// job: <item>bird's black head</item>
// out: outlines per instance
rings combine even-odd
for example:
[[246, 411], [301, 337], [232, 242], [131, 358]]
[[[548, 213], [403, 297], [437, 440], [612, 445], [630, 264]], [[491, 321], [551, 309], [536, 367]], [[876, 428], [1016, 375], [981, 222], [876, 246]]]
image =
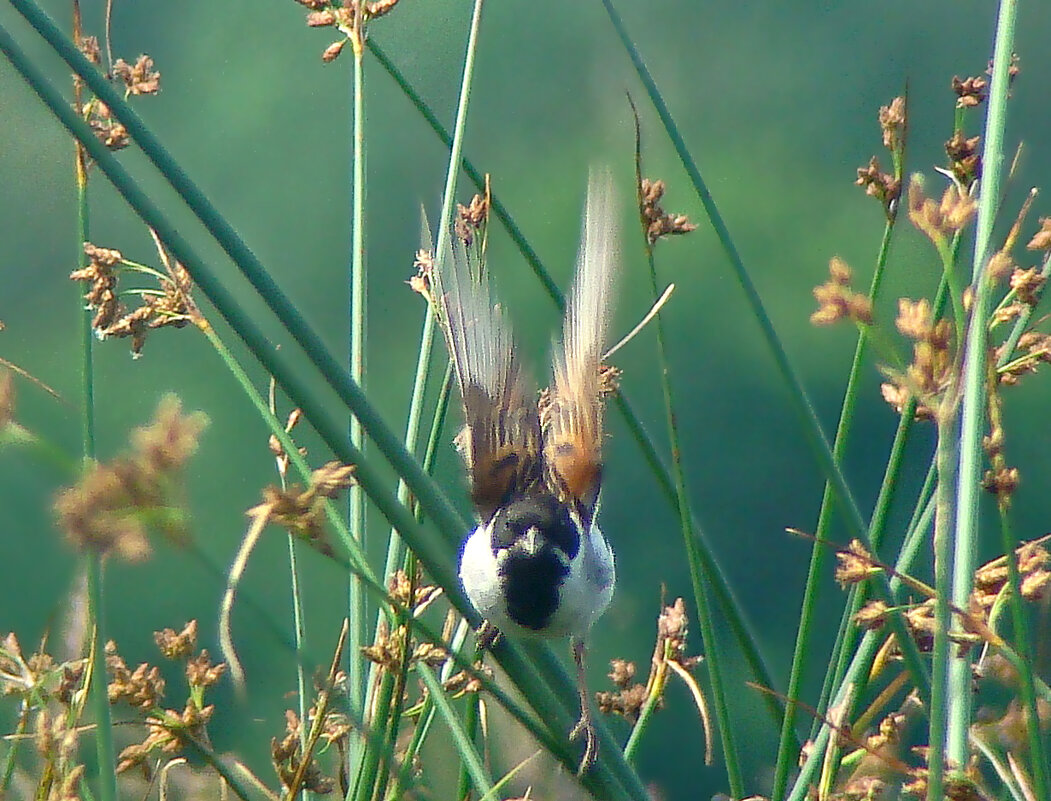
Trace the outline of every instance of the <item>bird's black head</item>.
[[491, 546], [494, 552], [512, 547], [523, 540], [531, 530], [535, 530], [543, 547], [551, 546], [560, 550], [569, 561], [578, 554], [581, 534], [570, 515], [568, 507], [549, 495], [545, 494], [519, 499], [499, 509], [493, 519]]

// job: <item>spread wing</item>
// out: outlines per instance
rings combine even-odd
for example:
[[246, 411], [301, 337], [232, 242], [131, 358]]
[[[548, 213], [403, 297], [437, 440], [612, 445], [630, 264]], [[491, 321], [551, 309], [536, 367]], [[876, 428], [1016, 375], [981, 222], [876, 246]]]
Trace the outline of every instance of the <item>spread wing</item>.
[[567, 305], [561, 346], [556, 346], [553, 360], [554, 382], [543, 405], [543, 455], [546, 479], [562, 500], [576, 503], [586, 519], [590, 519], [598, 498], [602, 470], [603, 410], [599, 373], [611, 311], [618, 254], [612, 179], [608, 171], [592, 171], [589, 182], [582, 238], [574, 282]]
[[466, 425], [456, 441], [467, 464], [473, 502], [481, 519], [489, 520], [498, 507], [540, 479], [540, 429], [534, 391], [524, 377], [516, 353], [509, 323], [503, 308], [492, 297], [487, 278], [477, 258], [469, 254], [458, 240], [446, 254], [441, 269], [434, 270], [436, 295], [442, 325], [462, 396]]

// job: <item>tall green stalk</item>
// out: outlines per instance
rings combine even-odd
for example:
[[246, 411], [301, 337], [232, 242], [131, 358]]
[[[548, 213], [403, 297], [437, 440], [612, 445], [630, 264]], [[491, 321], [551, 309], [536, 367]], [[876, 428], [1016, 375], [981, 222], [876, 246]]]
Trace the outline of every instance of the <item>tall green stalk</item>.
[[[349, 34], [353, 51], [352, 172], [351, 225], [349, 370], [351, 379], [364, 390], [366, 367], [366, 340], [367, 332], [366, 305], [367, 277], [365, 257], [365, 88], [363, 47], [365, 15], [363, 4], [355, 6], [353, 27]], [[349, 612], [350, 624], [348, 640], [349, 667], [348, 674], [348, 700], [353, 711], [361, 712], [364, 720], [368, 702], [360, 650], [366, 643], [366, 604], [361, 584], [350, 576], [349, 593]], [[351, 534], [362, 550], [367, 553], [366, 508], [363, 488], [358, 483], [351, 488], [349, 496], [349, 525]], [[350, 441], [360, 453], [365, 454], [365, 439], [361, 421], [353, 413], [350, 417]], [[363, 743], [355, 738], [351, 744], [350, 767], [352, 775], [357, 774]]]
[[956, 434], [958, 418], [955, 398], [944, 400], [938, 410], [938, 433], [937, 454], [938, 478], [934, 535], [933, 542], [936, 598], [935, 613], [935, 626], [932, 651], [931, 694], [929, 708], [928, 801], [939, 801], [943, 798], [947, 713], [959, 700], [952, 697], [947, 682], [950, 643], [948, 637], [951, 620], [950, 614], [951, 570], [950, 554], [952, 549], [951, 532], [954, 525], [953, 489], [957, 466]]
[[[96, 721], [95, 738], [99, 777], [99, 793], [102, 801], [115, 801], [117, 797], [115, 768], [116, 764], [108, 690], [105, 656], [106, 634], [104, 620], [103, 560], [100, 554], [89, 550], [84, 556], [83, 561], [87, 576], [89, 615], [93, 622], [91, 652], [92, 656], [90, 698]], [[96, 458], [93, 353], [94, 336], [91, 311], [85, 308], [83, 298], [78, 288], [76, 298], [76, 309], [81, 337], [81, 449], [84, 466]], [[77, 216], [76, 223], [75, 262], [79, 267], [87, 266], [83, 244], [89, 237], [88, 171], [86, 154], [78, 142], [74, 142], [74, 168]], [[74, 5], [74, 24], [79, 36], [80, 22], [79, 5]]]
[[[305, 663], [306, 655], [306, 643], [305, 622], [296, 549], [296, 538], [289, 532], [287, 538], [289, 561], [290, 581], [296, 661], [296, 678], [300, 727], [300, 743], [304, 753], [307, 745], [308, 733], [308, 713], [310, 702], [310, 688], [307, 682]], [[301, 795], [303, 801], [311, 801], [312, 795], [309, 790], [303, 789]]]
[[[972, 274], [974, 296], [964, 351], [958, 476], [952, 570], [952, 601], [958, 608], [967, 609], [977, 560], [977, 545], [982, 472], [984, 468], [982, 440], [985, 430], [986, 408], [986, 368], [989, 305], [992, 287], [985, 271], [992, 250], [991, 237], [1000, 193], [1004, 158], [1003, 143], [1017, 7], [1017, 0], [1002, 0], [999, 7], [982, 158], [982, 172]], [[948, 684], [947, 757], [959, 771], [965, 770], [969, 753], [968, 734], [972, 714], [971, 669], [968, 653], [950, 659]]]

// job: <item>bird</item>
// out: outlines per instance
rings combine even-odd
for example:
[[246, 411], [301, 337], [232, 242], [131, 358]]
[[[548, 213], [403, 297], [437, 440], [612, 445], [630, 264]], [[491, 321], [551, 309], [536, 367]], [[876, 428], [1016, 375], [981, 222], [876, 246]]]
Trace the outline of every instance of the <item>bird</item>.
[[463, 542], [458, 575], [467, 596], [485, 623], [479, 630], [479, 643], [490, 644], [500, 632], [513, 637], [568, 638], [575, 665], [581, 716], [569, 734], [570, 741], [584, 738], [584, 752], [578, 772], [583, 774], [597, 759], [598, 745], [585, 678], [586, 638], [611, 601], [616, 581], [614, 553], [597, 522], [603, 472], [604, 386], [601, 373], [619, 263], [613, 182], [608, 169], [591, 170], [574, 281], [566, 305], [561, 338], [553, 344], [551, 385], [539, 394], [523, 368], [505, 306], [497, 302], [479, 253], [458, 240], [432, 278], [438, 313], [462, 398], [464, 425], [455, 442], [465, 462], [477, 524]]

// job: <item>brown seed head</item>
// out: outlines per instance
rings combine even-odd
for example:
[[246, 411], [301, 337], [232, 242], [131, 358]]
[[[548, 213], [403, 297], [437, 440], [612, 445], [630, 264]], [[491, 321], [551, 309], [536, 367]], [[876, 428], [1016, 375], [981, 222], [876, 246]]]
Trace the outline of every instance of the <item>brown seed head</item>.
[[874, 600], [869, 602], [856, 613], [854, 617], [854, 621], [857, 626], [862, 629], [869, 630], [881, 628], [885, 623], [887, 618], [888, 608], [886, 604], [879, 600]]
[[186, 668], [186, 675], [188, 683], [191, 688], [207, 688], [215, 685], [226, 671], [227, 667], [225, 663], [212, 664], [208, 651], [204, 648], [197, 656], [187, 661]]
[[115, 643], [111, 640], [106, 647], [106, 657], [107, 671], [110, 677], [108, 688], [109, 702], [113, 704], [123, 701], [143, 710], [150, 710], [158, 707], [164, 696], [165, 683], [157, 667], [142, 663], [136, 667], [134, 671], [130, 670], [123, 659], [117, 652]]
[[827, 282], [814, 288], [813, 293], [819, 307], [809, 318], [813, 325], [829, 325], [844, 319], [853, 319], [857, 324], [870, 325], [874, 321], [871, 302], [868, 296], [853, 291], [849, 285], [851, 274], [849, 266], [837, 257], [833, 257], [829, 264], [830, 277]]
[[926, 298], [915, 301], [905, 298], [899, 298], [899, 313], [895, 323], [900, 333], [914, 340], [925, 340], [933, 330], [933, 317], [930, 302]]
[[330, 63], [338, 57], [349, 40], [347, 38], [343, 38], [332, 43], [323, 51], [321, 58], [324, 63]]
[[468, 207], [457, 203], [457, 211], [454, 223], [454, 231], [459, 239], [469, 246], [473, 243], [476, 233], [482, 230], [487, 223], [489, 214], [489, 202], [487, 196], [476, 193]]
[[155, 94], [159, 92], [160, 73], [154, 69], [154, 61], [147, 55], [143, 54], [139, 56], [134, 66], [128, 64], [122, 59], [118, 59], [113, 65], [113, 74], [125, 83], [125, 97], [133, 95]]
[[957, 96], [956, 104], [958, 108], [974, 107], [983, 102], [988, 97], [988, 83], [985, 78], [978, 76], [964, 79], [954, 76], [951, 83], [952, 90]]
[[152, 424], [133, 433], [133, 450], [107, 463], [96, 463], [90, 466], [78, 483], [60, 492], [54, 505], [59, 524], [74, 545], [104, 554], [114, 552], [128, 560], [141, 560], [150, 553], [145, 525], [149, 522], [171, 539], [178, 541], [185, 535], [179, 515], [168, 499], [179, 471], [189, 456], [195, 451], [197, 438], [206, 423], [206, 418], [200, 413], [183, 416], [177, 400], [170, 396], [162, 400]]
[[986, 266], [986, 274], [988, 279], [994, 283], [998, 282], [1012, 274], [1016, 267], [1009, 254], [1002, 250], [993, 254], [990, 258]]
[[637, 188], [640, 214], [649, 245], [653, 246], [661, 237], [672, 235], [681, 235], [695, 230], [697, 226], [689, 221], [686, 215], [665, 213], [660, 203], [665, 191], [665, 183], [661, 180], [652, 180], [643, 178]]
[[77, 44], [78, 48], [85, 57], [94, 64], [98, 65], [101, 64], [101, 50], [97, 36], [80, 36]]
[[878, 158], [873, 155], [868, 165], [857, 169], [857, 177], [854, 184], [864, 188], [866, 194], [877, 199], [882, 205], [887, 216], [891, 216], [895, 210], [901, 191], [901, 182], [891, 174], [883, 172]]
[[951, 168], [956, 178], [966, 187], [970, 187], [981, 174], [981, 158], [978, 146], [980, 141], [980, 135], [969, 138], [964, 137], [961, 131], [957, 130], [952, 137], [945, 144], [945, 149], [950, 161]]
[[880, 568], [874, 565], [871, 556], [860, 540], [854, 538], [847, 548], [838, 552], [837, 557], [839, 564], [835, 571], [835, 580], [843, 587], [858, 583], [879, 572]]
[[318, 10], [309, 12], [306, 18], [306, 22], [309, 27], [323, 27], [335, 25], [337, 19], [334, 9], [327, 7]]
[[[913, 395], [907, 388], [898, 383], [883, 383], [880, 388], [882, 396], [885, 402], [901, 414]], [[920, 421], [929, 421], [935, 418], [933, 408], [921, 402], [917, 402], [913, 419]]]
[[[600, 711], [605, 714], [616, 714], [622, 716], [630, 723], [636, 722], [647, 699], [647, 687], [639, 682], [616, 693], [608, 692], [599, 692], [595, 694], [596, 703]], [[657, 709], [663, 708], [663, 696], [657, 700]]]
[[1036, 266], [1027, 269], [1015, 268], [1010, 277], [1010, 287], [1014, 292], [1019, 301], [1029, 306], [1036, 306], [1039, 301], [1042, 291], [1047, 279]]
[[188, 659], [196, 647], [197, 635], [197, 620], [190, 620], [180, 632], [176, 633], [173, 629], [167, 628], [160, 631], [154, 632], [154, 641], [164, 657], [169, 660], [176, 661]]
[[636, 667], [634, 663], [626, 660], [614, 658], [610, 661], [611, 669], [608, 675], [614, 685], [621, 689], [626, 689], [630, 684], [636, 673]]
[[383, 16], [391, 12], [400, 0], [374, 0], [365, 4], [367, 19], [374, 19]]
[[1051, 217], [1043, 217], [1039, 219], [1041, 227], [1039, 231], [1034, 235], [1027, 245], [1027, 249], [1032, 250], [1051, 250]]
[[336, 461], [331, 461], [311, 473], [311, 485], [318, 495], [327, 498], [336, 497], [341, 491], [355, 485], [353, 474], [356, 469], [354, 465], [346, 465]]
[[184, 415], [178, 396], [169, 393], [161, 399], [152, 422], [147, 426], [138, 428], [132, 433], [131, 442], [141, 468], [148, 473], [170, 473], [182, 469], [191, 456], [196, 453], [200, 436], [208, 424], [208, 418], [202, 411]]
[[878, 117], [883, 136], [883, 144], [889, 151], [896, 152], [904, 145], [904, 135], [906, 124], [906, 106], [904, 97], [900, 96], [894, 98], [889, 105], [880, 108]]

